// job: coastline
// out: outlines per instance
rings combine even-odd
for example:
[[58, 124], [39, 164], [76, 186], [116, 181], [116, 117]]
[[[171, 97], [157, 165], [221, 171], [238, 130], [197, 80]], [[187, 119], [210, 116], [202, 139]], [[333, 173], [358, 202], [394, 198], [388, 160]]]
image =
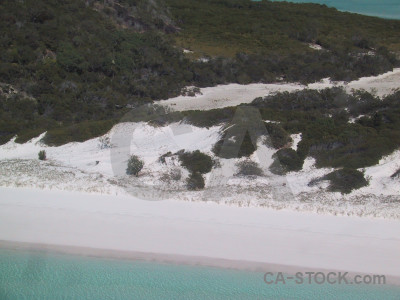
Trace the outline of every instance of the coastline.
[[400, 285], [400, 241], [398, 237], [400, 222], [393, 220], [381, 220], [366, 218], [344, 217], [257, 208], [235, 207], [210, 203], [199, 203], [172, 201], [145, 201], [131, 198], [56, 191], [41, 191], [30, 189], [0, 188], [2, 196], [0, 200], [0, 247], [5, 248], [39, 251], [117, 259], [140, 260], [179, 264], [198, 265], [232, 269], [290, 273], [321, 270], [349, 272], [355, 274], [374, 274], [385, 275], [389, 284]]
[[[262, 262], [234, 260], [219, 258], [155, 253], [101, 249], [61, 245], [56, 245], [18, 242], [6, 241], [0, 240], [0, 249], [15, 251], [27, 251], [31, 254], [36, 253], [74, 256], [75, 257], [85, 257], [99, 259], [126, 261], [139, 261], [163, 264], [184, 265], [198, 267], [207, 267], [232, 270], [254, 272], [269, 272], [276, 273], [280, 272], [290, 275], [294, 275], [298, 272], [306, 273], [307, 272], [322, 272], [326, 274], [330, 272], [348, 272], [348, 278], [352, 278], [356, 275], [373, 275], [368, 273], [353, 272], [347, 270], [312, 268], [301, 266], [286, 265]], [[385, 275], [386, 285], [395, 286], [400, 286], [400, 276], [389, 276]]]

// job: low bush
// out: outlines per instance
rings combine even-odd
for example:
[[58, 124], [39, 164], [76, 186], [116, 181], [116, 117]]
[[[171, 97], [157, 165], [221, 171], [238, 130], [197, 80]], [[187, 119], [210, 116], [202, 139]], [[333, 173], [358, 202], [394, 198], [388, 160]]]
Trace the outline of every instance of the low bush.
[[282, 175], [288, 173], [286, 172], [294, 171], [298, 171], [302, 169], [303, 164], [304, 160], [300, 158], [296, 151], [290, 148], [286, 148], [278, 151], [273, 155], [274, 161], [271, 165], [270, 167], [270, 171], [275, 174], [279, 174]]
[[257, 163], [250, 160], [247, 160], [240, 162], [236, 165], [238, 168], [238, 172], [234, 175], [239, 176], [261, 176], [263, 175], [263, 171], [262, 170], [258, 165]]
[[335, 192], [341, 192], [342, 194], [346, 194], [351, 193], [352, 190], [355, 190], [368, 185], [368, 181], [365, 178], [363, 173], [355, 169], [343, 168], [330, 173], [324, 176], [323, 179], [330, 181], [329, 190]]
[[215, 109], [203, 111], [195, 110], [197, 111], [192, 111], [184, 112], [185, 116], [186, 116], [185, 120], [189, 123], [195, 126], [202, 127], [209, 127], [214, 126], [220, 124], [224, 122], [230, 122], [233, 117], [235, 112], [235, 108], [229, 107], [227, 108]]
[[47, 156], [46, 155], [46, 151], [44, 150], [40, 150], [38, 154], [39, 161], [40, 160], [46, 160]]
[[240, 142], [241, 138], [239, 133], [239, 135], [230, 134], [230, 135], [225, 134], [213, 147], [213, 152], [218, 156], [222, 158], [235, 158], [248, 157], [256, 151], [256, 146], [252, 143], [251, 138], [248, 132], [246, 132], [241, 143]]
[[187, 180], [187, 186], [188, 190], [200, 190], [204, 188], [205, 186], [205, 184], [203, 176], [198, 172], [193, 172], [195, 173], [191, 173]]
[[212, 168], [213, 164], [212, 158], [210, 156], [203, 153], [198, 150], [191, 152], [181, 152], [177, 155], [179, 155], [179, 159], [182, 165], [183, 166], [188, 169], [191, 173], [196, 173], [204, 174], [210, 172]]
[[142, 169], [144, 165], [144, 162], [134, 155], [132, 155], [128, 161], [126, 172], [129, 175], [133, 175], [138, 176], [139, 173]]
[[270, 144], [268, 142], [267, 145], [272, 147], [276, 149], [279, 149], [283, 147], [293, 140], [291, 138], [290, 136], [279, 124], [271, 123], [266, 123], [266, 128], [269, 135], [269, 139], [266, 139], [267, 143], [269, 140]]
[[68, 127], [56, 128], [48, 131], [42, 141], [48, 145], [55, 146], [59, 146], [71, 142], [82, 142], [95, 137], [103, 135], [111, 129], [115, 122], [108, 120], [103, 121], [87, 121], [69, 126]]

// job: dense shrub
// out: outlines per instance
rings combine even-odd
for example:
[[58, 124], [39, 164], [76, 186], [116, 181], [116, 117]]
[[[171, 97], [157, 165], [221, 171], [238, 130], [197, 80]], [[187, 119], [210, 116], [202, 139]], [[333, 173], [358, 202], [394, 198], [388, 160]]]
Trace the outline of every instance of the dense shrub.
[[218, 156], [222, 158], [235, 158], [248, 157], [256, 151], [256, 145], [254, 145], [247, 130], [243, 137], [243, 135], [239, 133], [236, 136], [234, 133], [224, 134], [222, 138], [215, 144], [213, 148], [213, 152]]
[[44, 150], [40, 150], [38, 154], [39, 161], [40, 160], [46, 160], [47, 156], [46, 158], [46, 151]]
[[234, 175], [239, 176], [261, 176], [263, 175], [263, 171], [262, 170], [258, 165], [257, 163], [250, 160], [246, 160], [241, 162], [240, 162], [236, 165], [238, 168], [238, 170], [236, 174]]
[[129, 175], [133, 175], [138, 176], [139, 173], [142, 169], [144, 165], [144, 162], [134, 155], [132, 155], [128, 161], [126, 172]]
[[194, 173], [198, 172], [196, 173], [204, 174], [210, 172], [212, 168], [213, 164], [212, 158], [210, 156], [203, 153], [198, 150], [195, 150], [197, 151], [180, 153], [179, 155], [179, 159], [182, 165], [183, 166], [189, 170], [189, 172]]
[[187, 188], [190, 190], [200, 190], [204, 188], [205, 186], [204, 178], [203, 177], [199, 172], [195, 172], [190, 174], [187, 180]]
[[368, 181], [364, 177], [363, 173], [355, 169], [343, 168], [330, 173], [326, 175], [323, 179], [330, 181], [329, 191], [340, 192], [343, 194], [347, 194], [354, 190], [368, 185]]
[[109, 131], [113, 127], [114, 122], [108, 120], [104, 121], [100, 121], [84, 122], [66, 127], [56, 128], [48, 131], [42, 141], [49, 145], [56, 146], [62, 145], [71, 142], [82, 142], [87, 140], [91, 138], [103, 135]]
[[267, 145], [276, 149], [279, 149], [283, 147], [292, 141], [292, 140], [289, 134], [278, 124], [276, 124], [270, 122], [266, 123], [266, 128], [270, 139], [266, 139]]
[[189, 123], [195, 126], [202, 127], [209, 127], [220, 124], [224, 122], [230, 122], [233, 117], [234, 113], [236, 109], [231, 107], [226, 108], [216, 109], [202, 111], [192, 111], [184, 112], [185, 116], [186, 116], [185, 120]]
[[274, 161], [271, 165], [270, 167], [270, 171], [276, 174], [286, 174], [287, 172], [294, 171], [298, 171], [302, 169], [303, 164], [304, 160], [300, 158], [296, 151], [290, 148], [286, 148], [278, 151], [273, 155]]

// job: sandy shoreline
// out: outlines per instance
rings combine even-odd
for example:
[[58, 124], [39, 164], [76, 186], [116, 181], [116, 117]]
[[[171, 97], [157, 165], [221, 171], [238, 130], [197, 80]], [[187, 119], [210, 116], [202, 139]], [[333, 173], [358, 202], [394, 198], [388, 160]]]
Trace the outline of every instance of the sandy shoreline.
[[279, 271], [287, 273], [321, 270], [333, 271], [338, 270], [351, 273], [385, 275], [392, 284], [398, 284], [400, 276], [400, 221], [380, 219], [332, 216], [252, 207], [237, 207], [204, 202], [199, 203], [176, 201], [144, 201], [129, 197], [16, 188], [0, 188], [0, 247], [53, 251], [64, 253], [123, 259], [143, 260], [261, 271]]
[[[132, 261], [154, 262], [164, 264], [170, 264], [207, 267], [237, 270], [255, 272], [267, 272], [276, 273], [281, 272], [285, 274], [295, 275], [298, 272], [315, 272], [313, 273], [322, 272], [326, 274], [330, 272], [348, 272], [348, 278], [350, 279], [357, 275], [373, 275], [373, 274], [354, 272], [331, 268], [333, 269], [310, 268], [302, 266], [293, 266], [261, 262], [232, 260], [222, 258], [218, 258], [195, 256], [191, 256], [168, 254], [113, 250], [107, 249], [101, 249], [82, 247], [53, 245], [45, 244], [4, 241], [0, 241], [0, 249], [4, 249], [16, 251], [29, 251], [29, 253], [45, 253], [95, 258]], [[400, 276], [389, 276], [385, 275], [386, 285], [400, 286]]]

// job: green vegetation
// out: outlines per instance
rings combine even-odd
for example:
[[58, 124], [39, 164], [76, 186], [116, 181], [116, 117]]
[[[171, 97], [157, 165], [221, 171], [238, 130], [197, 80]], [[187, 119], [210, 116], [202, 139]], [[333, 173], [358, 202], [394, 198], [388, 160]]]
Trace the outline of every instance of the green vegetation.
[[182, 166], [189, 170], [190, 174], [187, 180], [187, 188], [190, 190], [199, 190], [204, 188], [205, 184], [204, 179], [202, 175], [210, 172], [213, 166], [213, 161], [211, 157], [203, 153], [198, 150], [191, 152], [185, 152], [182, 150], [177, 153]]
[[247, 131], [243, 134], [242, 130], [235, 130], [241, 126], [239, 125], [232, 129], [234, 130], [226, 131], [225, 133], [219, 141], [215, 144], [213, 148], [213, 152], [218, 156], [222, 158], [235, 158], [248, 157], [255, 152], [256, 148], [251, 139], [249, 132]]
[[[17, 142], [24, 142], [47, 130], [44, 142], [57, 145], [72, 141], [81, 141], [101, 134], [128, 111], [146, 103], [180, 94], [185, 86], [203, 87], [226, 83], [272, 82], [281, 77], [289, 81], [311, 82], [326, 77], [343, 80], [381, 73], [399, 65], [394, 52], [400, 50], [400, 22], [339, 12], [334, 9], [312, 4], [273, 3], [268, 1], [254, 2], [247, 0], [171, 0], [165, 1], [125, 0], [95, 1], [71, 0], [59, 2], [47, 0], [30, 0], [20, 1], [4, 0], [0, 4], [0, 145], [18, 134]], [[185, 114], [189, 122], [211, 127], [216, 121], [211, 118], [204, 122], [200, 112]], [[215, 119], [229, 119], [232, 109], [214, 110]], [[315, 51], [306, 46], [308, 42], [319, 43], [326, 51]], [[181, 47], [190, 48], [195, 53], [183, 54]], [[209, 57], [209, 62], [195, 60], [202, 56]], [[275, 147], [281, 147], [286, 139], [282, 139]], [[170, 120], [162, 119], [154, 121], [165, 122]], [[265, 116], [272, 112], [265, 110]], [[375, 55], [367, 55], [371, 50]], [[285, 130], [291, 132], [287, 124]]]
[[[86, 135], [81, 135], [64, 140], [68, 134], [64, 128], [77, 125], [83, 122], [102, 122], [106, 120], [118, 120], [127, 110], [126, 105], [136, 105], [158, 99], [177, 95], [183, 86], [189, 83], [192, 77], [186, 70], [190, 68], [189, 61], [184, 58], [180, 50], [173, 47], [159, 22], [160, 28], [147, 25], [157, 22], [145, 16], [151, 14], [145, 1], [128, 1], [120, 5], [114, 0], [111, 12], [118, 6], [122, 10], [117, 14], [121, 19], [115, 19], [113, 14], [109, 15], [104, 13], [103, 1], [88, 1], [72, 0], [60, 2], [45, 0], [1, 1], [0, 8], [0, 83], [9, 84], [15, 93], [0, 92], [0, 142], [3, 143], [15, 135], [26, 135], [18, 141], [22, 142], [40, 133], [48, 130], [52, 137], [45, 139], [51, 142], [55, 139], [57, 144], [90, 138], [98, 134], [89, 128]], [[130, 10], [135, 11], [139, 18], [130, 17], [132, 25], [124, 29], [121, 23]], [[142, 27], [136, 27], [140, 23]]]
[[299, 157], [298, 153], [294, 150], [290, 148], [285, 148], [278, 151], [273, 155], [274, 161], [270, 167], [271, 172], [275, 173], [276, 174], [286, 174], [287, 172], [294, 171], [298, 171], [302, 169], [304, 160]]
[[341, 192], [342, 194], [346, 194], [351, 193], [351, 191], [368, 185], [368, 181], [364, 178], [364, 174], [358, 170], [343, 168], [344, 169], [337, 170], [326, 175], [323, 179], [326, 180], [330, 180], [329, 190], [336, 192]]
[[286, 130], [284, 130], [280, 124], [272, 123], [266, 123], [265, 125], [270, 138], [266, 139], [266, 144], [271, 147], [277, 149], [279, 149], [287, 145], [292, 142], [292, 140], [290, 136]]
[[[302, 159], [310, 155], [316, 159], [318, 167], [345, 167], [357, 169], [377, 164], [382, 157], [391, 153], [400, 146], [400, 91], [381, 100], [366, 92], [358, 92], [353, 95], [347, 95], [342, 89], [333, 88], [320, 91], [306, 90], [294, 93], [282, 93], [272, 96], [257, 99], [251, 104], [259, 108], [264, 119], [279, 121], [282, 127], [289, 133], [302, 133], [302, 141], [298, 144], [297, 155]], [[350, 118], [358, 118], [354, 123], [349, 122]], [[362, 113], [364, 117], [359, 118]]]
[[285, 2], [281, 2], [237, 0], [205, 0], [201, 1], [191, 0], [166, 0], [177, 25], [183, 29], [178, 36], [178, 40], [184, 47], [205, 55], [216, 56], [234, 56], [238, 53], [258, 53], [263, 52], [281, 54], [292, 53], [292, 49], [302, 52], [311, 52], [304, 43], [309, 42], [314, 42], [329, 50], [339, 52], [345, 50], [357, 51], [361, 49], [369, 49], [378, 45], [388, 47], [389, 50], [399, 50], [398, 32], [400, 28], [400, 22], [340, 12], [333, 8], [329, 8], [324, 5], [312, 4], [296, 4]]
[[127, 174], [130, 175], [138, 176], [139, 173], [142, 169], [144, 165], [144, 162], [134, 155], [132, 155], [128, 161], [128, 163], [126, 171]]
[[64, 144], [70, 142], [82, 142], [87, 140], [93, 137], [97, 137], [103, 135], [111, 129], [114, 124], [114, 122], [110, 120], [103, 121], [86, 121], [76, 124], [64, 127], [59, 127], [52, 129], [48, 131], [43, 139], [44, 142], [49, 145], [56, 146]]
[[41, 160], [46, 160], [46, 151], [44, 150], [40, 150], [38, 154], [38, 159]]
[[213, 164], [212, 158], [210, 156], [203, 153], [198, 150], [191, 152], [183, 152], [179, 154], [179, 159], [182, 165], [192, 173], [194, 173], [205, 174], [210, 172], [212, 168]]
[[200, 190], [204, 188], [205, 186], [204, 178], [203, 177], [199, 172], [195, 172], [190, 174], [187, 180], [187, 186], [188, 190]]
[[[171, 12], [176, 23], [182, 30], [174, 34], [177, 44], [194, 52], [187, 55], [192, 58], [205, 57], [212, 58], [216, 70], [223, 66], [219, 74], [209, 73], [207, 78], [198, 78], [201, 84], [207, 84], [219, 80], [246, 83], [257, 81], [267, 82], [276, 80], [277, 76], [283, 76], [285, 80], [307, 82], [326, 77], [335, 79], [348, 80], [363, 75], [380, 73], [397, 63], [393, 51], [400, 51], [398, 35], [400, 22], [340, 12], [333, 8], [314, 4], [297, 4], [282, 2], [239, 0], [206, 0], [202, 1], [190, 0], [167, 0]], [[325, 51], [314, 51], [306, 43], [315, 43], [323, 47]], [[367, 55], [374, 48], [375, 56]]]

